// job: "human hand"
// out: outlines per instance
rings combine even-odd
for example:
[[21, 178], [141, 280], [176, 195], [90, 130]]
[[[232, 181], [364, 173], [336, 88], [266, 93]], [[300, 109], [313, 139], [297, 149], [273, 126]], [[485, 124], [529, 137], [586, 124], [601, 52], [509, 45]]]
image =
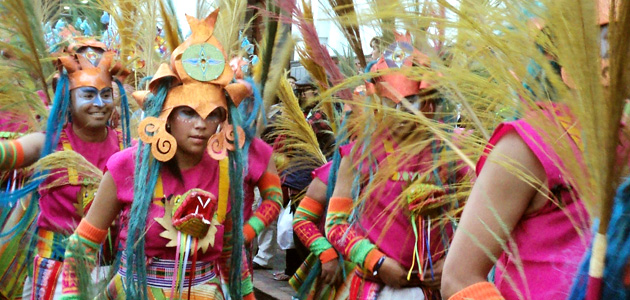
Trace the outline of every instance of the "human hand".
[[339, 276], [340, 271], [339, 268], [338, 259], [333, 259], [323, 264], [322, 263], [320, 278], [326, 284], [333, 284], [337, 283], [341, 276]]
[[406, 276], [407, 276], [407, 272], [399, 263], [392, 259], [387, 256], [383, 262], [383, 263], [378, 271], [377, 277], [383, 281], [386, 285], [395, 288], [400, 288], [405, 285], [407, 281]]

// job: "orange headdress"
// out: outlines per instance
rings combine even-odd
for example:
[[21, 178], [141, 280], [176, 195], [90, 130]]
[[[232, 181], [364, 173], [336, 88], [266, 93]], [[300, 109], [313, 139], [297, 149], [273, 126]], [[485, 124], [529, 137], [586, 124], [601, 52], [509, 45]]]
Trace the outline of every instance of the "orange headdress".
[[[168, 161], [174, 156], [177, 148], [176, 140], [166, 130], [166, 122], [172, 110], [179, 106], [187, 106], [193, 108], [203, 119], [216, 109], [222, 107], [227, 111], [228, 107], [227, 97], [228, 95], [236, 106], [249, 94], [249, 88], [243, 83], [232, 83], [234, 75], [222, 46], [213, 34], [218, 13], [218, 8], [202, 21], [190, 16], [186, 16], [192, 32], [191, 36], [175, 49], [171, 55], [170, 65], [162, 64], [149, 85], [150, 91], [140, 91], [133, 94], [134, 98], [142, 105], [149, 92], [156, 94], [159, 86], [169, 79], [171, 85], [163, 105], [162, 111], [158, 117], [148, 117], [139, 124], [139, 136], [143, 142], [152, 145], [152, 154], [158, 161]], [[219, 160], [227, 156], [227, 150], [233, 149], [233, 128], [226, 121], [221, 127], [221, 131], [213, 135], [209, 141], [208, 152], [212, 158]], [[239, 134], [243, 139], [245, 134]]]
[[[130, 72], [124, 69], [120, 63], [113, 63], [114, 53], [110, 51], [106, 51], [105, 45], [99, 42], [91, 40], [86, 40], [82, 42], [74, 44], [68, 47], [68, 54], [58, 58], [57, 65], [60, 72], [65, 69], [68, 75], [70, 84], [70, 90], [81, 87], [94, 87], [100, 90], [106, 87], [111, 87], [113, 78], [117, 76], [121, 82]], [[83, 53], [77, 53], [86, 48], [98, 49], [98, 52], [90, 51]]]
[[[414, 66], [429, 66], [429, 58], [411, 45], [411, 37], [409, 33], [404, 35], [395, 33], [395, 42], [390, 45], [384, 52], [376, 63], [370, 68], [370, 72], [374, 72], [387, 69], [399, 69], [408, 68]], [[417, 94], [423, 89], [429, 86], [421, 80], [414, 79], [398, 72], [382, 74], [378, 77], [374, 78], [374, 83], [369, 82], [365, 85], [369, 94], [375, 93], [382, 97], [386, 97], [395, 102], [399, 102], [399, 98]], [[399, 95], [393, 95], [396, 91]]]

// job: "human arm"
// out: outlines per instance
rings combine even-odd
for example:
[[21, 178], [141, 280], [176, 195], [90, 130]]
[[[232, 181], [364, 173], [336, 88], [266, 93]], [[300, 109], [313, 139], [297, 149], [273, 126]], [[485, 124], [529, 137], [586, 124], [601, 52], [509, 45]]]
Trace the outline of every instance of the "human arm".
[[100, 184], [91, 207], [86, 216], [81, 222], [74, 233], [68, 238], [68, 245], [66, 249], [63, 270], [63, 295], [62, 299], [79, 299], [80, 286], [86, 287], [91, 283], [87, 282], [80, 282], [80, 279], [86, 277], [76, 275], [86, 271], [87, 276], [96, 263], [96, 256], [107, 235], [108, 229], [121, 210], [123, 206], [117, 198], [117, 187], [111, 174], [106, 171]]
[[[455, 295], [452, 299], [464, 299], [461, 297], [473, 297], [470, 299], [502, 299], [498, 292], [494, 289], [495, 294], [486, 292], [495, 288], [486, 282], [486, 277], [494, 264], [492, 257], [497, 258], [503, 251], [503, 245], [508, 238], [512, 230], [532, 205], [533, 200], [537, 193], [537, 188], [526, 182], [513, 171], [506, 169], [505, 165], [517, 166], [528, 175], [543, 183], [546, 179], [544, 169], [540, 162], [519, 135], [512, 131], [501, 138], [491, 152], [472, 189], [445, 262], [442, 278], [442, 294], [445, 299]], [[478, 297], [479, 286], [491, 297]]]
[[318, 178], [314, 178], [307, 190], [305, 196], [301, 201], [295, 213], [293, 224], [294, 231], [303, 244], [315, 255], [319, 258], [322, 265], [322, 272], [320, 276], [327, 284], [333, 283], [335, 281], [338, 269], [338, 254], [330, 243], [319, 230], [317, 223], [321, 218], [326, 205], [326, 194], [327, 186]]
[[46, 138], [44, 134], [40, 132], [35, 132], [13, 140], [0, 141], [0, 170], [10, 170], [31, 165], [39, 159]]
[[341, 252], [344, 257], [357, 264], [372, 273], [379, 260], [384, 257], [382, 264], [378, 271], [378, 277], [382, 280], [389, 286], [397, 288], [402, 286], [406, 280], [407, 272], [399, 263], [388, 257], [366, 238], [362, 238], [356, 230], [350, 226], [348, 219], [351, 213], [353, 207], [352, 194], [352, 185], [355, 172], [350, 159], [347, 155], [341, 160], [334, 192], [329, 204], [326, 221], [326, 231], [328, 239], [335, 248]]
[[280, 180], [273, 160], [269, 160], [266, 171], [262, 175], [257, 184], [261, 194], [262, 200], [261, 204], [250, 219], [243, 225], [243, 232], [246, 244], [250, 243], [261, 231], [278, 217], [282, 204], [282, 192], [280, 184]]

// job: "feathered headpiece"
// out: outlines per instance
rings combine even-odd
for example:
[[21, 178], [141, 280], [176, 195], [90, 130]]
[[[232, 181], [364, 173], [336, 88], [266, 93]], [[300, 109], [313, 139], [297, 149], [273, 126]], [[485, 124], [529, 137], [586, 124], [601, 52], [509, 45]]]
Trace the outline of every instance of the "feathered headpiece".
[[[216, 109], [222, 107], [227, 111], [228, 106], [227, 97], [231, 99], [236, 106], [249, 94], [250, 90], [246, 84], [240, 82], [231, 84], [234, 74], [228, 63], [224, 49], [214, 35], [214, 26], [219, 12], [218, 8], [202, 21], [187, 15], [187, 19], [192, 31], [191, 36], [175, 49], [171, 55], [170, 65], [162, 64], [149, 85], [150, 92], [156, 93], [158, 86], [166, 80], [170, 80], [170, 88], [164, 103], [161, 114], [157, 117], [148, 117], [139, 124], [139, 136], [143, 142], [152, 145], [152, 153], [158, 161], [168, 161], [175, 155], [177, 144], [173, 136], [166, 131], [166, 122], [172, 110], [180, 106], [188, 106], [194, 109], [203, 119]], [[221, 131], [211, 137], [208, 146], [208, 152], [213, 159], [220, 160], [227, 156], [227, 150], [233, 150], [233, 129], [226, 121], [221, 127]], [[134, 98], [142, 105], [149, 91], [134, 92]]]

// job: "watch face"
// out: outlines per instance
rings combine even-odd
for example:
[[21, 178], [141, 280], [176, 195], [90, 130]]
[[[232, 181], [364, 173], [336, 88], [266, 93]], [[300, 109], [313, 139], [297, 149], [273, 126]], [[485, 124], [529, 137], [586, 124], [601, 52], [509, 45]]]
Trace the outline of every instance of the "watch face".
[[184, 69], [189, 76], [196, 80], [204, 82], [211, 81], [219, 77], [223, 72], [226, 63], [222, 52], [216, 46], [206, 43], [200, 44], [189, 46], [182, 55], [182, 64]]

